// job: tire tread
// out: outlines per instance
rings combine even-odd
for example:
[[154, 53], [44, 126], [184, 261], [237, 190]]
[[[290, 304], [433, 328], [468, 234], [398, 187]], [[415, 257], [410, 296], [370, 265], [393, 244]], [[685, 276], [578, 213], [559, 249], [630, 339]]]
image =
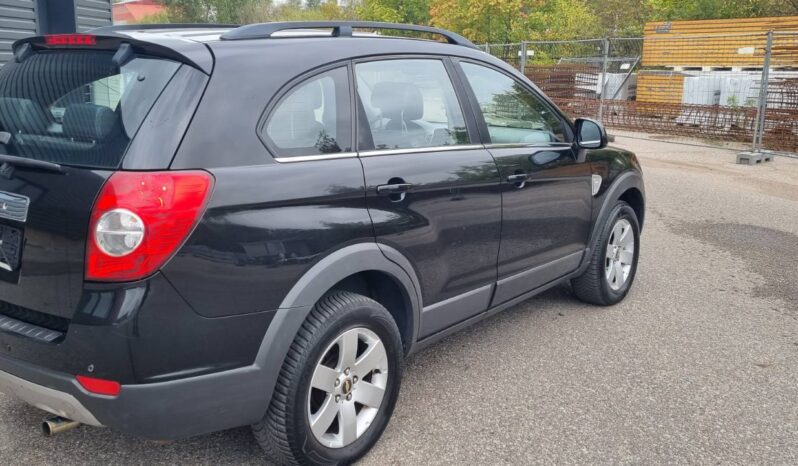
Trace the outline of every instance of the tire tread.
[[293, 444], [288, 434], [293, 429], [290, 423], [292, 418], [290, 385], [292, 380], [299, 376], [304, 365], [304, 360], [311, 348], [312, 338], [337, 312], [349, 306], [366, 303], [380, 305], [370, 298], [347, 291], [333, 291], [318, 301], [303, 323], [290, 347], [278, 377], [270, 405], [264, 419], [252, 426], [253, 434], [269, 459], [280, 465], [299, 465], [308, 464], [302, 458], [301, 446]]
[[634, 216], [634, 212], [630, 205], [623, 201], [617, 201], [601, 228], [600, 234], [598, 234], [591, 248], [591, 256], [589, 264], [586, 270], [579, 276], [571, 280], [571, 287], [574, 294], [578, 299], [591, 304], [602, 306], [608, 306], [615, 303], [603, 292], [604, 270], [604, 244], [607, 240], [610, 230], [614, 224], [614, 221], [622, 210], [627, 209]]

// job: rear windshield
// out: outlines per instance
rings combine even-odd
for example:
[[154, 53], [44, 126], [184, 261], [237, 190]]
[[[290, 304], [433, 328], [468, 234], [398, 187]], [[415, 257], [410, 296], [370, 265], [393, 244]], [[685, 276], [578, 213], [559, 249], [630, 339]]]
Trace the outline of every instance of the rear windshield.
[[135, 58], [121, 67], [114, 64], [112, 52], [90, 51], [63, 51], [59, 52], [41, 52], [28, 57], [21, 63], [10, 62], [0, 69], [0, 153], [70, 165], [100, 168], [113, 168], [119, 165], [127, 147], [155, 101], [179, 67], [179, 63], [163, 59]]

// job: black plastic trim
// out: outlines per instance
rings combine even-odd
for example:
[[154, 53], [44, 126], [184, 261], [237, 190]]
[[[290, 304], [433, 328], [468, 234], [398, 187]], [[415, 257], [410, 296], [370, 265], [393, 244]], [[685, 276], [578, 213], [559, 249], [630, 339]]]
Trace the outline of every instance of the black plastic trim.
[[242, 26], [222, 34], [221, 39], [226, 40], [269, 39], [274, 34], [280, 31], [302, 29], [332, 29], [332, 37], [353, 37], [353, 29], [375, 29], [407, 31], [435, 34], [442, 36], [451, 44], [477, 49], [473, 43], [461, 35], [440, 28], [394, 23], [362, 21], [291, 21], [287, 22], [259, 23]]

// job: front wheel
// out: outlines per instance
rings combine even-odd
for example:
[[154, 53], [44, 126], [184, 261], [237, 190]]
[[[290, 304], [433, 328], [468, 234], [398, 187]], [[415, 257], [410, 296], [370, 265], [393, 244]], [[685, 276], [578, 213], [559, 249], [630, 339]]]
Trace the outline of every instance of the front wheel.
[[362, 456], [376, 443], [386, 426], [394, 408], [399, 390], [403, 361], [402, 345], [398, 329], [390, 313], [377, 302], [365, 296], [343, 291], [336, 291], [322, 298], [310, 313], [292, 344], [279, 376], [272, 401], [265, 418], [253, 427], [254, 435], [269, 457], [278, 464], [346, 464]]
[[635, 211], [625, 201], [618, 201], [611, 210], [592, 249], [592, 256], [588, 267], [583, 274], [571, 281], [574, 293], [580, 300], [593, 304], [606, 306], [616, 304], [625, 298], [634, 280], [637, 268], [640, 242], [640, 233], [639, 224]]

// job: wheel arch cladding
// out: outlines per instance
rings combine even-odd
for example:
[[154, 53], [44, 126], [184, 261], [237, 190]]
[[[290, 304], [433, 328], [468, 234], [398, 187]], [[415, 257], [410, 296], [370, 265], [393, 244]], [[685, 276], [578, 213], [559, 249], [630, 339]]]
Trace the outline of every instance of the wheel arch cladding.
[[384, 306], [392, 316], [399, 330], [405, 354], [407, 354], [413, 342], [413, 330], [417, 322], [413, 315], [413, 305], [407, 289], [394, 277], [390, 274], [379, 270], [366, 270], [351, 275], [341, 280], [333, 286], [332, 290], [348, 291], [369, 297]]
[[642, 231], [645, 214], [645, 203], [643, 195], [639, 189], [635, 187], [631, 187], [624, 191], [618, 199], [623, 201], [630, 205], [637, 216], [639, 227]]
[[[405, 265], [401, 266], [386, 257], [399, 253], [387, 246], [374, 243], [357, 243], [335, 251], [318, 262], [300, 278], [284, 299], [265, 335], [256, 358], [256, 365], [262, 374], [263, 390], [267, 402], [271, 399], [278, 374], [290, 347], [302, 324], [318, 300], [331, 290], [370, 285], [375, 287], [374, 291], [385, 298], [390, 297], [394, 299], [389, 306], [382, 303], [392, 314], [405, 312], [404, 330], [409, 334], [402, 339], [407, 353], [416, 341], [421, 308], [420, 285], [414, 272]], [[401, 290], [403, 301], [401, 307], [396, 300], [397, 289]], [[262, 407], [264, 414], [269, 404]]]
[[638, 221], [642, 229], [642, 219], [645, 209], [645, 190], [642, 175], [639, 171], [632, 169], [628, 169], [617, 176], [599, 199], [600, 204], [599, 210], [595, 218], [596, 220], [591, 237], [592, 239], [595, 235], [611, 210], [616, 201], [622, 200], [630, 204], [635, 212], [638, 216]]
[[[642, 232], [642, 227], [645, 210], [645, 190], [641, 172], [634, 169], [628, 169], [616, 177], [603, 193], [596, 200], [597, 207], [594, 207], [594, 223], [592, 227], [588, 245], [594, 245], [603, 225], [616, 202], [622, 200], [630, 204], [638, 217], [638, 222]], [[588, 249], [588, 254], [585, 254], [579, 270], [581, 274], [589, 264], [590, 254]]]

